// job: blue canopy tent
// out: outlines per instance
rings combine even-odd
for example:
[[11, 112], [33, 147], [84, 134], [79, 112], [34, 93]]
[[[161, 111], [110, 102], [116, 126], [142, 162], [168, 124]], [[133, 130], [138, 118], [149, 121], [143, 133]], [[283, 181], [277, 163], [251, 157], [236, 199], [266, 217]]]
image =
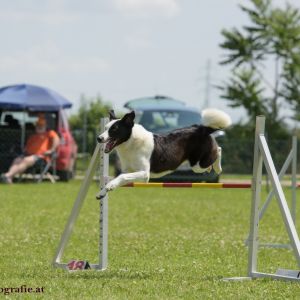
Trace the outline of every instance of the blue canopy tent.
[[[65, 108], [72, 108], [72, 103], [68, 100], [56, 92], [52, 90], [47, 88], [34, 85], [26, 84], [19, 84], [17, 85], [13, 85], [7, 86], [0, 88], [0, 110], [24, 111], [35, 112], [55, 112]], [[25, 129], [23, 125], [22, 128], [21, 146], [23, 147], [25, 142]]]
[[0, 108], [3, 109], [21, 110], [32, 111], [57, 111], [62, 108], [71, 108], [72, 103], [65, 98], [54, 91], [47, 88], [26, 84], [19, 84], [17, 85], [13, 85], [0, 88]]

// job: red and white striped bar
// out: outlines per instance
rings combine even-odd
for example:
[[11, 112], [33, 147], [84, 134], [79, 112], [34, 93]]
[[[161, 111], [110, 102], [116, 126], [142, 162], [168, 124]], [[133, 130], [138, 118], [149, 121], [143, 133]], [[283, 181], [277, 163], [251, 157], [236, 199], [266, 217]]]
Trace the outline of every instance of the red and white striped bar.
[[200, 183], [180, 182], [181, 183], [166, 182], [160, 183], [154, 182], [146, 183], [134, 182], [123, 186], [123, 187], [127, 187], [148, 188], [251, 188], [251, 183]]

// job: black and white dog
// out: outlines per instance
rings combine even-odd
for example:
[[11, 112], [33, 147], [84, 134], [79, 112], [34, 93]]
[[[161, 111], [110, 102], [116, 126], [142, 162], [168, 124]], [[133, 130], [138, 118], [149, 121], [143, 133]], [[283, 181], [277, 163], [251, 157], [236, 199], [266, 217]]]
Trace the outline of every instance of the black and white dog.
[[96, 198], [102, 198], [107, 192], [127, 183], [137, 181], [148, 182], [150, 177], [160, 177], [175, 170], [185, 161], [189, 162], [194, 172], [201, 173], [209, 171], [213, 168], [216, 173], [221, 173], [221, 149], [211, 134], [216, 131], [227, 127], [231, 125], [231, 118], [225, 113], [216, 109], [205, 109], [202, 113], [202, 124], [174, 130], [169, 133], [164, 135], [154, 134], [146, 130], [143, 126], [134, 123], [135, 115], [134, 111], [124, 115], [122, 119], [117, 119], [113, 111], [110, 112], [110, 121], [105, 127], [105, 131], [96, 138], [99, 143], [106, 143], [104, 152], [109, 153], [115, 148], [120, 159], [123, 173], [118, 176], [106, 184], [105, 188], [100, 191]]

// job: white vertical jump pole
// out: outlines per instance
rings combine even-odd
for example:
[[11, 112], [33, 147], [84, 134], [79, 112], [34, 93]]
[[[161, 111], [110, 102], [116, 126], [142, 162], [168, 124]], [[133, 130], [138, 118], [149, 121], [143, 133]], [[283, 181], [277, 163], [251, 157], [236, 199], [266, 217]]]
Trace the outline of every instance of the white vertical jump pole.
[[257, 267], [258, 241], [259, 212], [259, 207], [261, 199], [261, 191], [262, 171], [263, 159], [261, 154], [259, 150], [259, 137], [264, 134], [265, 126], [265, 119], [259, 116], [256, 120], [255, 136], [254, 147], [253, 168], [252, 187], [252, 199], [250, 221], [250, 233], [249, 237], [248, 258], [248, 276], [252, 278], [252, 273], [256, 271]]
[[296, 194], [297, 184], [297, 136], [293, 136], [292, 141], [292, 148], [293, 152], [292, 167], [292, 201], [291, 212], [293, 221], [296, 226], [296, 202], [297, 198]]
[[[104, 271], [107, 267], [108, 261], [108, 192], [104, 197], [99, 200], [100, 204], [100, 226], [99, 249], [99, 259], [100, 269]], [[100, 152], [100, 190], [102, 190], [105, 186], [108, 181], [109, 169], [109, 155], [104, 153], [104, 144], [101, 145]], [[101, 132], [104, 132], [105, 125], [109, 120], [106, 118], [101, 118]]]
[[[60, 242], [53, 260], [53, 265], [59, 268], [68, 269], [68, 263], [62, 263], [61, 260], [66, 246], [70, 238], [76, 219], [77, 219], [87, 193], [94, 174], [100, 157], [100, 178], [101, 182], [100, 184], [101, 188], [104, 187], [108, 178], [108, 154], [104, 154], [104, 145], [97, 144], [87, 170], [85, 176], [74, 204], [70, 215], [61, 238]], [[99, 224], [100, 228], [99, 245], [99, 264], [88, 264], [92, 269], [103, 270], [107, 268], [107, 257], [108, 253], [107, 249], [108, 245], [108, 196], [106, 196], [100, 200], [100, 219]], [[101, 128], [103, 129], [108, 120], [106, 117], [101, 120]]]

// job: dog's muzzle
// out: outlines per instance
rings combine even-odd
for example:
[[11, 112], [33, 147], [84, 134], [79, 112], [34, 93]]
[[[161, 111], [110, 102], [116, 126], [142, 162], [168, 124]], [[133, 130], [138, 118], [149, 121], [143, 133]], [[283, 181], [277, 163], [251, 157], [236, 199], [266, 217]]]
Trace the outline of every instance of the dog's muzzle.
[[104, 137], [98, 136], [97, 138], [97, 142], [100, 143], [104, 143], [105, 141]]
[[111, 152], [118, 143], [118, 140], [110, 137], [107, 138], [103, 135], [99, 135], [97, 138], [97, 142], [101, 144], [106, 143], [105, 147], [104, 152], [107, 153]]
[[106, 153], [107, 153], [111, 152], [118, 143], [118, 140], [111, 138], [109, 138], [107, 142], [106, 140], [106, 145], [104, 151]]

